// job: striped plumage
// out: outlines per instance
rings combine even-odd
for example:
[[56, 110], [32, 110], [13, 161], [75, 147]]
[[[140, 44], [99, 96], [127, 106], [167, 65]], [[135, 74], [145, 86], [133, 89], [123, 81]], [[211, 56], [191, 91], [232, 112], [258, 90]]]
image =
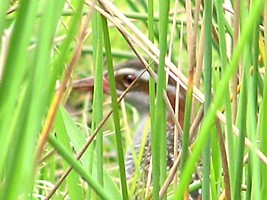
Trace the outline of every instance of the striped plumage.
[[[151, 134], [149, 131], [146, 139], [146, 143], [144, 147], [143, 152], [141, 164], [140, 166], [143, 177], [148, 177], [151, 158]], [[172, 167], [174, 160], [174, 127], [169, 125], [167, 127], [167, 170], [168, 170]], [[132, 153], [129, 149], [126, 155], [126, 171], [127, 179], [130, 180], [133, 176], [134, 175], [136, 166], [135, 165]], [[136, 133], [133, 139], [133, 143], [135, 152], [138, 157], [141, 149], [141, 145], [143, 137], [143, 132], [141, 131]], [[178, 141], [179, 139], [177, 153], [181, 151], [182, 146], [181, 145], [181, 139], [179, 136]]]

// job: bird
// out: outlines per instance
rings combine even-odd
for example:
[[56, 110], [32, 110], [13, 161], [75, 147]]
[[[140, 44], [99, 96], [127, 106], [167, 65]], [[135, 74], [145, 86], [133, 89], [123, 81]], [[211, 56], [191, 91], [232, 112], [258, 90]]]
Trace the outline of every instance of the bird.
[[[133, 139], [133, 145], [137, 156], [139, 154], [143, 137], [145, 126], [149, 117], [150, 111], [149, 83], [150, 75], [145, 66], [138, 58], [136, 58], [120, 64], [116, 67], [115, 71], [116, 91], [118, 96], [122, 95], [125, 90], [136, 80], [136, 81], [129, 90], [124, 97], [125, 102], [129, 103], [131, 105], [136, 109], [140, 116], [140, 121], [137, 127], [136, 132]], [[168, 117], [167, 132], [167, 145], [168, 149], [167, 158], [168, 168], [172, 167], [174, 155], [174, 129], [173, 122], [170, 117]], [[144, 151], [144, 155], [141, 164], [141, 168], [143, 171], [145, 178], [148, 174], [148, 170], [150, 162], [151, 154], [151, 134], [148, 134], [147, 138], [147, 142]], [[176, 82], [171, 78], [169, 78], [167, 83], [166, 92], [169, 99], [173, 110], [175, 108], [176, 86]], [[133, 158], [132, 152], [128, 151], [126, 155], [126, 175], [129, 180], [132, 177], [135, 171], [135, 164]], [[179, 97], [179, 114], [178, 118], [181, 125], [183, 124], [184, 109], [186, 92], [181, 87]], [[180, 151], [181, 145], [181, 137], [178, 137], [178, 151]]]
[[[150, 72], [139, 58], [134, 58], [118, 65], [114, 71], [116, 86], [116, 92], [118, 96], [122, 95], [127, 88], [131, 85], [124, 97], [125, 102], [134, 107], [140, 115], [140, 120], [137, 126], [135, 135], [133, 137], [133, 145], [136, 155], [139, 155], [143, 138], [145, 127], [150, 114], [149, 80]], [[166, 93], [173, 110], [175, 109], [175, 101], [177, 96], [179, 97], [178, 120], [181, 127], [183, 127], [186, 95], [186, 90], [180, 86], [179, 94], [176, 95], [177, 82], [169, 76], [166, 88]], [[174, 145], [175, 139], [174, 141], [175, 128], [173, 120], [170, 116], [172, 114], [168, 113], [168, 117], [166, 126], [167, 130], [167, 171], [173, 166], [174, 160], [174, 151], [180, 152], [182, 148], [182, 139], [180, 134], [178, 134], [178, 144]], [[144, 146], [141, 164], [139, 167], [142, 171], [143, 177], [148, 177], [149, 169], [151, 158], [151, 132], [149, 131], [147, 135], [145, 146]], [[132, 179], [136, 171], [136, 164], [134, 160], [132, 151], [128, 150], [126, 154], [125, 164], [126, 168], [126, 176], [128, 180]], [[87, 91], [92, 90], [92, 78], [84, 78], [73, 82], [72, 87], [73, 90], [78, 90]], [[104, 75], [104, 91], [109, 92], [108, 83], [108, 76], [106, 72]], [[174, 146], [176, 146], [177, 150], [174, 150]]]

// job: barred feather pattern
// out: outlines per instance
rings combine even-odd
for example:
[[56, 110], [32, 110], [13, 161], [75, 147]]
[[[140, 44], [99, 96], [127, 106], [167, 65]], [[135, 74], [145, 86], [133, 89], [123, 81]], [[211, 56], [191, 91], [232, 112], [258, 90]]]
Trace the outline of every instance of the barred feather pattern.
[[[149, 173], [150, 164], [151, 158], [151, 133], [149, 132], [147, 136], [146, 141], [143, 152], [142, 159], [140, 165], [140, 169], [144, 183], [146, 183]], [[168, 125], [167, 126], [167, 170], [170, 170], [174, 163], [174, 126]], [[128, 151], [126, 155], [126, 175], [128, 180], [132, 179], [134, 175], [136, 170], [134, 169], [136, 168], [132, 153], [131, 151]], [[143, 132], [139, 130], [133, 138], [134, 142], [134, 149], [137, 156], [138, 157], [140, 152], [142, 140], [143, 138]], [[197, 191], [189, 194], [189, 200], [200, 200], [201, 198], [201, 191]], [[182, 147], [182, 139], [178, 134], [177, 155], [181, 151]], [[194, 173], [192, 177], [192, 181], [197, 180], [199, 180], [199, 176], [198, 173]]]
[[[144, 175], [144, 177], [147, 177], [149, 170], [150, 163], [151, 159], [151, 133], [149, 132], [147, 137], [146, 139], [146, 143], [144, 147], [144, 150], [140, 167], [142, 172]], [[174, 158], [174, 127], [170, 125], [167, 125], [167, 170], [168, 170], [173, 166]], [[128, 151], [126, 155], [126, 173], [127, 179], [131, 179], [133, 176], [135, 172], [135, 165], [132, 153], [131, 151]], [[136, 155], [139, 156], [143, 136], [143, 132], [137, 132], [133, 140], [134, 148]], [[180, 136], [178, 138], [177, 152], [178, 154], [181, 150], [182, 146], [182, 142]]]

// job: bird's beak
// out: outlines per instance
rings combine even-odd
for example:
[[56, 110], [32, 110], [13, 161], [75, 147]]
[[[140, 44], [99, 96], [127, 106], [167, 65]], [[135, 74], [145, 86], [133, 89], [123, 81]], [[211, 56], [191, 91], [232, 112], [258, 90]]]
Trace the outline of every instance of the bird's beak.
[[[85, 79], [74, 80], [72, 84], [72, 89], [73, 91], [82, 92], [92, 92], [94, 89], [94, 77], [92, 76], [93, 77], [83, 78]], [[109, 83], [108, 79], [106, 75], [104, 75], [103, 78], [103, 91], [106, 93], [110, 93], [110, 90]]]

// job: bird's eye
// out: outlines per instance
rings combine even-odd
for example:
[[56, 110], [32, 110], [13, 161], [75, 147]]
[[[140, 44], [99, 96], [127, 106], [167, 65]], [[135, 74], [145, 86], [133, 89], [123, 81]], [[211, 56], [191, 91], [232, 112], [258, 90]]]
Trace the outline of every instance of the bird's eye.
[[127, 87], [136, 79], [136, 76], [132, 74], [127, 74], [129, 75], [125, 75], [123, 78], [124, 86]]

